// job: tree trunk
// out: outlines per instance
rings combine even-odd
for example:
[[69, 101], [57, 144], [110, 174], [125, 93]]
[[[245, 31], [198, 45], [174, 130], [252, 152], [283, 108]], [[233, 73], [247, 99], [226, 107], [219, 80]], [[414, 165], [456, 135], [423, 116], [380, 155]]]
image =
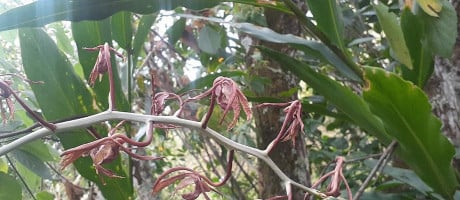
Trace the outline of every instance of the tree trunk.
[[[269, 154], [272, 159], [280, 168], [284, 173], [292, 179], [306, 185], [310, 185], [310, 175], [308, 167], [308, 159], [304, 141], [304, 137], [300, 132], [294, 148], [291, 142], [287, 142], [279, 143], [277, 147]], [[292, 88], [298, 86], [298, 79], [293, 75], [282, 71], [278, 63], [266, 57], [267, 62], [262, 64], [256, 63], [251, 59], [247, 60], [250, 73], [255, 76], [267, 78], [271, 80], [269, 86], [266, 86], [263, 93], [257, 95], [268, 97], [275, 97], [279, 98], [279, 94]], [[257, 144], [259, 149], [265, 149], [270, 142], [276, 137], [281, 127], [284, 117], [284, 113], [282, 108], [265, 107], [263, 108], [254, 108], [254, 114], [257, 130]], [[267, 198], [286, 194], [283, 183], [265, 163], [259, 162], [258, 170], [259, 176], [260, 198]], [[285, 34], [290, 33], [290, 34], [299, 35], [301, 31], [298, 21], [293, 16], [287, 15], [271, 9], [266, 9], [264, 13], [265, 15], [268, 27], [277, 32]], [[265, 46], [282, 52], [289, 56], [295, 53], [293, 49], [289, 48], [285, 45], [276, 44], [264, 42], [260, 42], [259, 45]], [[294, 199], [302, 199], [304, 192], [297, 190], [293, 190]], [[286, 102], [296, 99], [296, 95], [289, 98], [284, 98]]]
[[[457, 25], [457, 29], [458, 33], [456, 43], [454, 47], [453, 54], [451, 59], [437, 57], [435, 60], [435, 67], [434, 72], [425, 89], [430, 99], [433, 109], [434, 114], [443, 122], [442, 131], [450, 140], [456, 148], [460, 146], [460, 78], [460, 25], [459, 21]], [[453, 0], [452, 2], [457, 14], [457, 19], [460, 15], [460, 0]], [[454, 165], [458, 171], [460, 168], [460, 160], [454, 160]]]

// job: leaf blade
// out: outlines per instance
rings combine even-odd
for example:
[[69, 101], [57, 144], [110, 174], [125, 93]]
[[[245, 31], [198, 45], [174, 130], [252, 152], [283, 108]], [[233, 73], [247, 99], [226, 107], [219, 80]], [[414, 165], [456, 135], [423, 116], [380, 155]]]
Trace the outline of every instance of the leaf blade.
[[388, 134], [395, 138], [398, 142], [400, 147], [400, 155], [404, 160], [417, 174], [423, 180], [438, 193], [449, 199], [453, 196], [455, 189], [458, 184], [451, 163], [455, 151], [452, 145], [440, 131], [441, 123], [431, 112], [431, 107], [426, 96], [423, 91], [409, 82], [402, 79], [396, 75], [377, 68], [367, 68], [365, 71], [365, 77], [368, 84], [363, 94], [364, 99], [369, 103], [372, 112], [382, 119]]

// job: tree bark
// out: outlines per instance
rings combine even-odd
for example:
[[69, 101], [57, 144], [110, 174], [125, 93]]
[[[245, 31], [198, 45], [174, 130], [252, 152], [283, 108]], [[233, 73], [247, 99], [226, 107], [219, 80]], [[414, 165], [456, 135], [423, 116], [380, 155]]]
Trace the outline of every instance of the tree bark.
[[[460, 146], [460, 70], [460, 20], [457, 24], [457, 39], [453, 50], [453, 54], [450, 59], [437, 57], [435, 60], [434, 72], [429, 81], [425, 89], [430, 99], [430, 101], [433, 107], [433, 113], [438, 117], [439, 117], [443, 124], [442, 131], [450, 140], [456, 148]], [[457, 19], [460, 15], [460, 0], [453, 0], [452, 3], [457, 13]], [[454, 160], [455, 169], [460, 169], [460, 160]]]
[[[285, 174], [294, 180], [306, 185], [310, 185], [310, 175], [308, 167], [308, 158], [303, 135], [300, 132], [294, 147], [291, 142], [284, 142], [280, 143], [274, 148], [270, 154], [272, 159], [281, 169]], [[270, 85], [265, 88], [263, 93], [258, 95], [267, 97], [275, 97], [279, 98], [279, 94], [292, 88], [298, 86], [298, 79], [293, 75], [282, 71], [279, 64], [269, 58], [264, 58], [268, 62], [254, 64], [254, 60], [248, 58], [247, 63], [251, 74], [255, 76], [267, 78], [271, 80]], [[254, 114], [257, 130], [257, 144], [259, 149], [265, 149], [270, 142], [277, 136], [282, 124], [284, 117], [284, 113], [282, 108], [265, 107], [263, 108], [254, 108]], [[259, 189], [261, 198], [267, 198], [282, 195], [286, 195], [284, 184], [265, 163], [259, 162], [258, 168], [259, 176]], [[296, 35], [300, 34], [300, 26], [295, 17], [270, 9], [266, 9], [264, 13], [268, 27], [279, 33], [286, 34], [288, 33]], [[296, 52], [285, 45], [276, 44], [264, 42], [259, 42], [260, 45], [283, 52], [288, 56], [292, 55]], [[294, 199], [302, 199], [304, 192], [293, 189]], [[296, 95], [291, 97], [283, 99], [287, 102], [296, 99]]]

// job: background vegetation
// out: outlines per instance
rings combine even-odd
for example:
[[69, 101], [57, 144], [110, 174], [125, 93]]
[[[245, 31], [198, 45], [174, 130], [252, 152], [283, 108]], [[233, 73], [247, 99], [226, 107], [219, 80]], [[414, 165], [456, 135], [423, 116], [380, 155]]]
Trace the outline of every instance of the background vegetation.
[[[301, 121], [305, 125], [269, 153], [270, 158], [289, 178], [307, 187], [315, 186], [321, 192], [340, 198], [350, 198], [342, 181], [346, 179], [355, 199], [458, 199], [458, 167], [454, 158], [459, 142], [457, 90], [458, 86], [456, 70], [457, 3], [445, 0], [383, 1], [352, 0], [348, 1], [322, 0], [291, 1], [251, 0], [220, 1], [212, 0], [98, 0], [41, 0], [33, 2], [0, 2], [0, 80], [9, 84], [16, 94], [37, 114], [52, 123], [70, 122], [108, 110], [109, 77], [105, 75], [94, 87], [89, 87], [89, 78], [99, 53], [83, 49], [107, 43], [126, 58], [111, 57], [115, 88], [117, 111], [150, 114], [153, 95], [163, 92], [175, 93], [185, 99], [210, 89], [216, 77], [225, 76], [235, 80], [252, 106], [254, 120], [248, 121], [244, 113], [234, 128], [229, 129], [233, 112], [220, 124], [224, 109], [214, 109], [208, 127], [237, 143], [263, 150], [276, 138], [289, 114], [280, 107], [256, 106], [263, 103], [301, 102]], [[152, 143], [144, 148], [134, 149], [137, 155], [164, 156], [161, 160], [147, 161], [134, 159], [122, 153], [104, 166], [123, 178], [98, 177], [90, 157], [79, 158], [71, 167], [61, 170], [59, 164], [62, 151], [96, 140], [87, 130], [106, 136], [108, 130], [116, 125], [117, 120], [67, 130], [9, 148], [14, 140], [46, 130], [34, 125], [35, 119], [15, 100], [14, 111], [8, 107], [7, 99], [13, 100], [1, 86], [0, 100], [4, 122], [0, 126], [0, 199], [94, 199], [98, 198], [115, 199], [187, 198], [180, 195], [197, 190], [192, 187], [179, 190], [192, 183], [176, 182], [152, 197], [152, 187], [158, 176], [169, 169], [180, 166], [189, 167], [217, 182], [226, 174], [228, 146], [196, 130], [187, 128], [155, 129]], [[231, 177], [225, 185], [207, 193], [213, 199], [289, 198], [302, 199], [306, 191], [294, 186], [292, 192], [265, 162], [245, 153], [236, 151]], [[172, 115], [181, 106], [184, 120], [199, 121], [205, 116], [211, 102], [206, 99], [182, 106], [172, 100], [161, 115]], [[148, 125], [131, 121], [117, 131], [135, 140], [142, 140]], [[338, 173], [337, 165], [343, 173], [343, 179], [326, 181], [320, 185], [315, 184], [330, 171]], [[339, 182], [341, 195], [326, 185]], [[345, 163], [339, 164], [338, 158], [345, 158]]]

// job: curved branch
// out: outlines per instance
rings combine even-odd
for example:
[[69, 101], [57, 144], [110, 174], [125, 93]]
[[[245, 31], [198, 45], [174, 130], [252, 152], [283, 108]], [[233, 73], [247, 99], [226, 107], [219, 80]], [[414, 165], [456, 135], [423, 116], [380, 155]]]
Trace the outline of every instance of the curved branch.
[[204, 135], [213, 139], [227, 148], [243, 152], [254, 156], [264, 161], [285, 184], [289, 183], [294, 186], [298, 187], [311, 194], [323, 198], [328, 197], [323, 193], [319, 192], [318, 190], [307, 187], [290, 179], [287, 175], [283, 173], [280, 169], [267, 154], [267, 152], [238, 143], [227, 138], [210, 128], [202, 129], [202, 122], [193, 121], [172, 116], [156, 116], [141, 114], [108, 110], [94, 115], [64, 122], [53, 124], [57, 127], [54, 132], [46, 128], [42, 128], [0, 147], [0, 157], [11, 151], [25, 144], [49, 135], [62, 133], [74, 129], [88, 126], [97, 123], [110, 120], [125, 120], [141, 122], [152, 121], [157, 124], [169, 124], [188, 128], [198, 130]]

